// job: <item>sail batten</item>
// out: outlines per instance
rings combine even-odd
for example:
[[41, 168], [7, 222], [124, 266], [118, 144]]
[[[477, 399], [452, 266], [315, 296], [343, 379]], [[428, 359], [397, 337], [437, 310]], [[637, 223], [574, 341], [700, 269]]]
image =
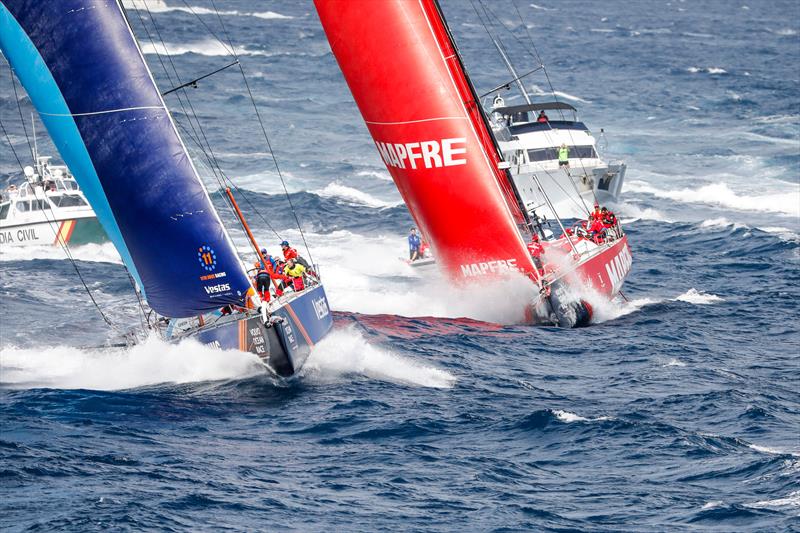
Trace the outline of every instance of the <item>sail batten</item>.
[[64, 160], [68, 164], [151, 307], [160, 314], [170, 317], [192, 316], [227, 304], [242, 304], [253, 290], [243, 265], [191, 161], [119, 4], [86, 0], [62, 0], [58, 2], [40, 2], [33, 0], [4, 0], [0, 7], [0, 46], [25, 87]]

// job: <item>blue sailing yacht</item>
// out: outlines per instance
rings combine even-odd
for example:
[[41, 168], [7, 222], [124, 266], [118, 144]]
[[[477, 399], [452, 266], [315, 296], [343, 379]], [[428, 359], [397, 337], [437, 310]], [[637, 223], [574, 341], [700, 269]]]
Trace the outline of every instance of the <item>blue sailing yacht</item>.
[[[0, 48], [30, 97], [59, 152], [83, 190], [146, 303], [159, 317], [147, 322], [167, 340], [190, 338], [224, 349], [237, 349], [256, 353], [268, 367], [281, 376], [291, 376], [302, 366], [311, 348], [331, 330], [332, 318], [323, 286], [316, 278], [301, 292], [292, 292], [268, 303], [260, 301], [245, 266], [210, 199], [151, 74], [119, 1], [73, 0], [1, 0], [0, 5]], [[236, 311], [225, 316], [218, 311], [227, 305]]]

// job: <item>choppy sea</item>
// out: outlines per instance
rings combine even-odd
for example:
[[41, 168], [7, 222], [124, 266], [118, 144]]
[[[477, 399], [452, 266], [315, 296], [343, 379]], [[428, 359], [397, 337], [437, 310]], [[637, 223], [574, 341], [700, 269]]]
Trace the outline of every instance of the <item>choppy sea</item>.
[[[488, 38], [483, 23], [502, 39], [521, 72], [533, 68], [531, 42], [541, 56], [559, 99], [572, 103], [595, 133], [604, 128], [608, 157], [626, 160], [630, 169], [617, 211], [628, 232], [634, 259], [623, 300], [600, 310], [596, 325], [575, 331], [513, 325], [515, 310], [505, 291], [487, 287], [459, 293], [436, 275], [422, 275], [400, 261], [410, 221], [336, 65], [310, 1], [219, 1], [192, 0], [139, 0], [129, 15], [162, 91], [172, 86], [159, 60], [172, 61], [185, 82], [231, 61], [211, 32], [231, 34], [270, 133], [273, 147], [335, 311], [337, 329], [315, 349], [300, 378], [283, 383], [265, 374], [250, 354], [216, 351], [192, 343], [170, 346], [155, 338], [131, 349], [99, 347], [119, 334], [101, 320], [60, 248], [3, 249], [0, 255], [0, 529], [7, 531], [800, 531], [800, 61], [800, 8], [794, 1], [494, 1], [440, 0], [479, 93], [509, 79]], [[260, 137], [240, 75], [233, 68], [202, 81], [189, 95], [221, 165], [276, 230], [250, 215], [255, 231], [274, 253], [280, 238], [300, 239], [267, 149]], [[77, 266], [103, 310], [120, 330], [138, 325], [137, 304], [118, 254], [107, 244], [72, 248]], [[0, 65], [0, 116], [18, 153], [29, 153], [6, 65]], [[18, 182], [21, 172], [4, 138], [0, 140], [0, 184]], [[536, 98], [547, 99], [550, 86], [541, 72], [525, 79]], [[199, 151], [192, 149], [210, 189], [217, 189]], [[167, 102], [184, 128], [189, 122], [173, 95]], [[55, 153], [45, 135], [39, 134], [39, 152]], [[33, 107], [20, 92], [21, 111], [28, 121]], [[164, 42], [148, 39], [157, 24]], [[507, 104], [523, 101], [509, 91]], [[242, 234], [233, 239], [246, 251]]]

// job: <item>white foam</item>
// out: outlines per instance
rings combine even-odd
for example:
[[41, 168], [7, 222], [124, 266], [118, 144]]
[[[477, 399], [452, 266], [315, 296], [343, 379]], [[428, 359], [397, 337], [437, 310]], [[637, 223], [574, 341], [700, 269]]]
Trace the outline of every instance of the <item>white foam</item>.
[[800, 457], [800, 453], [796, 452], [792, 452], [781, 450], [774, 448], [748, 443], [747, 446], [752, 449], [761, 453], [764, 453], [772, 455], [790, 455], [794, 457]]
[[248, 15], [258, 18], [270, 20], [273, 19], [290, 19], [295, 18], [288, 15], [284, 15], [276, 12], [270, 11], [260, 12], [251, 13]]
[[763, 508], [778, 509], [790, 507], [791, 508], [796, 508], [800, 507], [800, 491], [795, 491], [782, 498], [758, 501], [753, 503], [746, 504], [747, 507], [756, 508]]
[[392, 178], [388, 172], [384, 172], [368, 170], [369, 171], [359, 171], [356, 175], [360, 177], [364, 177], [375, 178], [379, 179], [383, 181], [392, 181]]
[[[154, 54], [176, 56], [192, 53], [205, 56], [231, 56], [232, 54], [229, 48], [218, 40], [210, 39], [191, 43], [158, 43], [146, 42], [142, 43], [141, 47], [144, 54]], [[236, 55], [265, 56], [272, 55], [264, 51], [256, 50], [250, 50], [244, 47], [238, 46], [235, 49]]]
[[347, 201], [353, 203], [365, 205], [370, 207], [381, 208], [396, 206], [402, 204], [402, 202], [390, 202], [379, 199], [367, 193], [345, 185], [339, 182], [333, 182], [324, 187], [323, 189], [312, 192], [322, 197], [335, 198], [339, 198]]
[[800, 234], [793, 231], [788, 228], [782, 227], [762, 227], [756, 228], [768, 233], [777, 235], [777, 237], [786, 242], [793, 242], [797, 243], [800, 242]]
[[686, 363], [674, 358], [671, 358], [665, 363], [661, 366], [668, 367], [687, 367]]
[[173, 6], [169, 5], [163, 0], [124, 0], [123, 2], [126, 8], [147, 11], [154, 13], [183, 12], [199, 15], [243, 16], [250, 16], [265, 19], [292, 19], [292, 16], [285, 15], [271, 11], [261, 12], [242, 12], [234, 10], [219, 11], [200, 6]]
[[435, 388], [450, 388], [456, 383], [456, 377], [448, 372], [429, 365], [420, 363], [390, 350], [368, 343], [360, 332], [356, 331], [353, 326], [345, 329], [332, 332], [315, 346], [301, 373], [304, 379], [327, 381], [338, 380], [351, 375], [360, 375], [373, 379], [408, 385]]
[[553, 412], [560, 421], [567, 423], [577, 422], [594, 421], [600, 421], [609, 420], [612, 418], [608, 416], [604, 416], [593, 418], [587, 418], [571, 412], [563, 410], [554, 410]]
[[730, 222], [726, 217], [719, 217], [721, 218], [708, 219], [703, 221], [700, 226], [703, 228], [721, 228], [742, 229], [750, 229], [747, 225], [738, 223]]
[[[330, 302], [334, 309], [369, 314], [392, 314], [406, 316], [427, 316], [453, 318], [465, 317], [496, 323], [515, 324], [523, 322], [525, 306], [537, 296], [535, 286], [521, 275], [506, 279], [463, 288], [455, 287], [442, 276], [436, 266], [413, 268], [404, 261], [408, 253], [406, 235], [396, 234], [360, 235], [341, 230], [324, 234], [305, 233], [315, 262], [321, 265], [321, 271]], [[281, 232], [289, 241], [296, 244], [301, 242], [299, 234], [296, 230], [286, 230]]]
[[549, 8], [537, 5], [537, 4], [532, 3], [531, 2], [530, 7], [537, 10], [549, 11], [553, 11], [556, 9], [554, 8]]
[[770, 212], [796, 216], [800, 216], [800, 188], [791, 186], [786, 188], [786, 191], [778, 194], [756, 195], [737, 194], [725, 183], [714, 183], [702, 186], [696, 189], [665, 190], [654, 187], [647, 183], [639, 181], [630, 181], [624, 189], [631, 192], [650, 194], [657, 197], [671, 199], [679, 202], [711, 205], [745, 211]]
[[[15, 261], [48, 259], [55, 260], [67, 260], [68, 256], [61, 246], [42, 245], [40, 246], [23, 246], [15, 247], [7, 246], [0, 249], [0, 261]], [[77, 260], [91, 262], [102, 262], [119, 264], [123, 262], [111, 241], [100, 244], [93, 243], [82, 245], [70, 246], [69, 251], [73, 258]]]
[[538, 96], [550, 95], [553, 94], [560, 97], [571, 100], [587, 104], [591, 104], [591, 101], [566, 93], [559, 91], [555, 91], [553, 92], [544, 90], [539, 86], [533, 83], [530, 87], [530, 92]]
[[225, 351], [206, 347], [191, 339], [174, 345], [153, 337], [143, 343], [130, 348], [117, 348], [89, 350], [65, 346], [33, 348], [4, 347], [0, 352], [0, 374], [4, 386], [19, 388], [41, 388], [116, 390], [166, 383], [177, 383], [246, 378], [266, 371], [255, 354], [229, 350]]
[[702, 506], [701, 510], [709, 510], [717, 508], [724, 506], [724, 502], [722, 501], [717, 500], [713, 501], [710, 501], [706, 503]]
[[695, 66], [687, 68], [687, 71], [691, 73], [698, 73], [703, 72], [714, 75], [723, 74], [727, 74], [726, 70], [720, 67], [693, 67]]
[[708, 305], [724, 301], [724, 299], [716, 295], [707, 293], [691, 288], [689, 290], [675, 298], [676, 301], [680, 301], [690, 303], [697, 305]]

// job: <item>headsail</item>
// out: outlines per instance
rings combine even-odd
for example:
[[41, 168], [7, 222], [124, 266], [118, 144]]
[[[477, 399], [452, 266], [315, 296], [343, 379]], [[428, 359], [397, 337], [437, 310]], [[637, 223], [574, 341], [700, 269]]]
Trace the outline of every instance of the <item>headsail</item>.
[[0, 7], [0, 47], [28, 93], [58, 149], [75, 176], [130, 271], [142, 289], [150, 306], [159, 314], [170, 317], [191, 316], [229, 303], [242, 304], [253, 290], [242, 263], [188, 155], [143, 58], [120, 5], [116, 1], [76, 0], [2, 0]]
[[532, 273], [536, 271], [517, 226], [524, 218], [504, 171], [499, 168], [500, 159], [473, 92], [434, 0], [383, 0], [379, 2], [354, 2], [346, 0], [315, 0], [316, 8], [334, 54], [384, 162], [417, 223], [433, 244], [437, 258], [455, 280], [486, 275], [508, 268]]

